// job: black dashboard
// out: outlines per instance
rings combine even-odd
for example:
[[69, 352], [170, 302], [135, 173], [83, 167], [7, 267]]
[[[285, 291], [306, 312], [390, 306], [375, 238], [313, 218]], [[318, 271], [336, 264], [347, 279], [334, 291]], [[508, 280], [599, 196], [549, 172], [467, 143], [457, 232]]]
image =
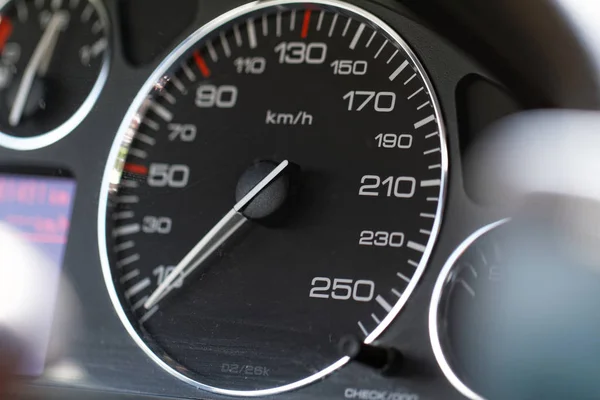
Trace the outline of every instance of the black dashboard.
[[486, 342], [469, 333], [494, 325], [482, 316], [479, 301], [501, 277], [494, 240], [501, 240], [506, 215], [478, 199], [465, 176], [467, 155], [484, 130], [502, 118], [528, 109], [572, 105], [593, 109], [593, 100], [571, 97], [527, 79], [527, 74], [516, 74], [510, 56], [491, 56], [484, 38], [463, 36], [469, 17], [459, 27], [446, 22], [447, 6], [383, 0], [246, 1], [80, 0], [6, 0], [0, 3], [0, 238], [5, 227], [20, 239], [3, 241], [5, 254], [32, 245], [26, 264], [39, 265], [38, 252], [55, 274], [31, 290], [43, 304], [42, 353], [22, 375], [19, 396], [37, 398], [179, 398], [200, 399], [272, 396], [279, 399], [315, 399], [404, 400], [488, 398], [479, 359], [465, 359], [461, 335], [467, 334], [471, 355], [486, 356]]

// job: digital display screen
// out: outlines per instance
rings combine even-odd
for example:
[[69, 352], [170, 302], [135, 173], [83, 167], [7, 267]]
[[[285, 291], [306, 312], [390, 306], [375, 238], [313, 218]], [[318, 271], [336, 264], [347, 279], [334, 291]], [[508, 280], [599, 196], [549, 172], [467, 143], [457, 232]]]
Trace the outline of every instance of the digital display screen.
[[69, 230], [76, 185], [75, 179], [70, 178], [0, 174], [0, 277], [0, 329], [9, 333], [18, 344], [21, 361], [21, 375], [38, 376], [43, 372], [51, 334], [54, 313]]

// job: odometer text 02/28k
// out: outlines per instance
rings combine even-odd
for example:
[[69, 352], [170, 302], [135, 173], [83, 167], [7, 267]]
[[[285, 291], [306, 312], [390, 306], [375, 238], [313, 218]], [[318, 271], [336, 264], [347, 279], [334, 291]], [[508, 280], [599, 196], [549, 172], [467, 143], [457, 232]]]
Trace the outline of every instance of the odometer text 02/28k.
[[337, 353], [338, 341], [350, 333], [372, 343], [403, 307], [427, 264], [440, 224], [447, 166], [444, 130], [439, 105], [425, 71], [406, 43], [389, 27], [367, 11], [335, 1], [302, 2], [272, 1], [243, 6], [202, 27], [171, 53], [142, 89], [128, 113], [113, 146], [103, 183], [99, 217], [101, 254], [111, 297], [129, 333], [154, 361], [180, 379], [210, 391], [234, 395], [273, 394], [313, 382], [348, 362]]

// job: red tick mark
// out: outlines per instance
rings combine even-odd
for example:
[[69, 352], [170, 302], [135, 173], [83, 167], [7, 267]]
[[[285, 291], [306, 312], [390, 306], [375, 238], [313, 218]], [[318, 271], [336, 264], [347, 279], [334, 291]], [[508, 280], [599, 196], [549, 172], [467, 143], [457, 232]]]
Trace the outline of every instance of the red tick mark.
[[194, 54], [194, 59], [197, 66], [204, 78], [209, 78], [211, 74], [211, 72], [206, 63], [204, 59], [201, 55], [199, 51], [195, 51]]
[[9, 18], [8, 18], [4, 16], [0, 16], [0, 51], [3, 51], [5, 45], [7, 41], [11, 35], [13, 30], [13, 26], [12, 23]]
[[311, 14], [311, 10], [310, 9], [306, 9], [304, 15], [302, 28], [301, 33], [301, 38], [307, 38], [309, 27]]
[[148, 169], [145, 165], [127, 163], [124, 166], [124, 171], [134, 174], [141, 175], [147, 175], [148, 173]]

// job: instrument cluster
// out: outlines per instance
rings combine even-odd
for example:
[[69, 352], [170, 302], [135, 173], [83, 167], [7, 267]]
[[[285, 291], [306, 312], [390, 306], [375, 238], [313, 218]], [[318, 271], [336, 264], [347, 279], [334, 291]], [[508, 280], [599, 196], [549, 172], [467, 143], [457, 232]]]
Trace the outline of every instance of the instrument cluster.
[[[478, 278], [500, 279], [500, 272], [486, 264], [496, 255], [494, 247], [469, 247], [497, 217], [482, 211], [463, 186], [462, 159], [470, 141], [486, 125], [521, 108], [491, 74], [426, 26], [400, 3], [338, 0], [201, 1], [172, 4], [152, 0], [142, 3], [112, 0], [4, 0], [0, 5], [0, 222], [10, 225], [35, 247], [55, 255], [53, 267], [67, 278], [80, 304], [77, 325], [67, 333], [61, 361], [49, 362], [30, 380], [33, 388], [62, 387], [187, 398], [250, 397], [414, 400], [418, 399], [485, 398], [471, 364], [460, 358], [460, 315], [477, 311]], [[51, 232], [36, 222], [44, 218], [53, 223]]]

